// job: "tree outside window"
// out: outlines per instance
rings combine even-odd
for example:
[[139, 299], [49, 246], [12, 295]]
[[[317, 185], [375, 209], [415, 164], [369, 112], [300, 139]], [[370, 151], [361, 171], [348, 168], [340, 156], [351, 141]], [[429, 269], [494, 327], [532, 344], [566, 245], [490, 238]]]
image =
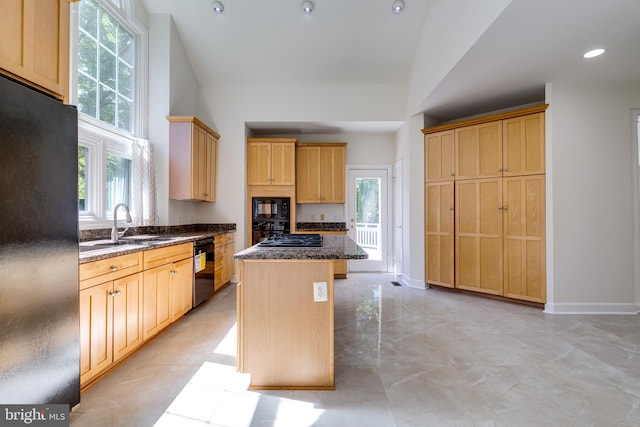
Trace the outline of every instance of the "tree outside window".
[[80, 4], [78, 42], [78, 111], [122, 130], [133, 133], [134, 93], [135, 37], [128, 31], [111, 15], [93, 0], [83, 0]]

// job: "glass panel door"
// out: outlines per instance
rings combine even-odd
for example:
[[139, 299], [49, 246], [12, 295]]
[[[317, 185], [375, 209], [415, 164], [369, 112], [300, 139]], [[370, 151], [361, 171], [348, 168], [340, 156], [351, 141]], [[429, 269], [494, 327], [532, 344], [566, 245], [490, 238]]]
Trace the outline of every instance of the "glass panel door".
[[349, 228], [348, 235], [368, 253], [369, 258], [365, 260], [349, 260], [349, 271], [388, 271], [388, 263], [387, 234], [389, 218], [387, 214], [387, 181], [388, 169], [349, 169], [348, 174], [348, 198], [346, 206], [347, 211], [346, 216]]

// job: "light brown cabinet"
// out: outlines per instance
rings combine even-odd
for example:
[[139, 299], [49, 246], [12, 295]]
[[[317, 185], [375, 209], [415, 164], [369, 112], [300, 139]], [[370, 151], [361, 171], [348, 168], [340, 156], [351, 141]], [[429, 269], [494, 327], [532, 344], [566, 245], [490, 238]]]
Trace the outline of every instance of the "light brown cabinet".
[[114, 365], [142, 344], [142, 273], [131, 273], [142, 268], [142, 253], [136, 253], [79, 265], [79, 273], [81, 279], [79, 297], [80, 329], [80, 360], [81, 386], [83, 387]]
[[220, 136], [197, 118], [192, 116], [169, 116], [170, 130], [169, 199], [180, 200], [196, 200], [208, 202], [215, 202], [216, 180], [217, 143]]
[[216, 291], [226, 284], [229, 283], [235, 271], [235, 262], [233, 256], [235, 249], [235, 233], [225, 233], [227, 234], [216, 235], [214, 239], [215, 253], [215, 259], [214, 266], [215, 270], [214, 283], [214, 290]]
[[497, 177], [502, 176], [502, 121], [492, 122], [463, 127], [455, 130], [455, 148], [456, 179], [471, 179], [483, 177]]
[[189, 310], [192, 305], [193, 273], [193, 243], [187, 243], [178, 245], [144, 251], [143, 309], [143, 337], [145, 341], [154, 336]]
[[296, 150], [296, 197], [297, 203], [331, 203], [340, 204], [345, 202], [345, 165], [346, 143], [298, 143]]
[[505, 120], [503, 120], [503, 159], [504, 165], [503, 176], [515, 176], [537, 174], [545, 174], [545, 146], [544, 113], [537, 113]]
[[265, 138], [249, 138], [247, 145], [247, 185], [295, 185], [295, 151], [296, 139], [278, 138], [269, 139]]
[[0, 72], [48, 93], [68, 103], [69, 59], [69, 0], [1, 0], [0, 6]]
[[451, 288], [455, 287], [454, 275], [454, 181], [444, 181], [427, 183], [425, 191], [425, 250], [426, 282]]
[[[429, 284], [456, 288], [540, 303], [546, 302], [545, 236], [544, 113], [546, 105], [425, 129], [425, 281]], [[448, 179], [445, 172], [450, 165], [451, 149], [451, 132], [453, 136], [454, 179]], [[455, 220], [454, 227], [450, 223], [451, 214], [445, 212], [452, 207]]]
[[484, 179], [455, 181], [455, 246], [456, 284], [457, 288], [499, 295], [503, 295], [503, 285], [502, 196], [502, 184], [500, 178], [488, 178]]
[[546, 290], [545, 281], [546, 271], [545, 248], [545, 175], [529, 175], [518, 177], [511, 177], [503, 179], [504, 259], [504, 296], [541, 303], [546, 301]]
[[454, 130], [444, 131], [425, 135], [425, 182], [443, 181], [452, 180], [455, 178], [454, 136]]

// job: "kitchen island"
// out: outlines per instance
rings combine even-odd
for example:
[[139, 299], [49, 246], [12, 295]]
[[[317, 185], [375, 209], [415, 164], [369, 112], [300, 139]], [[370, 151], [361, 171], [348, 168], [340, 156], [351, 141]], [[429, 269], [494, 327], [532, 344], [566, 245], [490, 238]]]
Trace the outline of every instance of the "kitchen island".
[[250, 389], [316, 389], [335, 390], [334, 365], [334, 348], [333, 259], [367, 259], [367, 253], [346, 235], [324, 235], [322, 247], [262, 247], [255, 245], [233, 255], [238, 262], [237, 312], [238, 322], [238, 353], [237, 366], [239, 371], [251, 374]]

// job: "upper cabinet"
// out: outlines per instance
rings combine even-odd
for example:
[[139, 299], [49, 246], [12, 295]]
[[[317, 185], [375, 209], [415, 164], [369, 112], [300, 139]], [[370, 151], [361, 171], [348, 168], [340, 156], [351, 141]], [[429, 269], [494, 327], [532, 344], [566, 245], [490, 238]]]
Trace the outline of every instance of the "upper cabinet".
[[483, 177], [500, 177], [502, 174], [502, 125], [501, 121], [496, 121], [460, 128], [455, 130], [455, 137], [456, 153], [455, 157], [456, 171], [456, 179], [469, 179]]
[[247, 146], [247, 185], [295, 185], [295, 151], [296, 139], [280, 138], [249, 138]]
[[69, 0], [1, 0], [0, 6], [0, 72], [28, 84], [68, 103], [69, 81]]
[[454, 179], [455, 175], [454, 144], [454, 130], [448, 130], [431, 134], [425, 135], [425, 163], [426, 169], [425, 178], [425, 182], [446, 181]]
[[346, 143], [299, 143], [296, 152], [296, 195], [297, 203], [330, 203], [339, 204], [345, 202], [345, 163]]
[[214, 131], [195, 117], [191, 116], [169, 116], [170, 132], [169, 198], [176, 200], [196, 200], [210, 202], [215, 202], [217, 142], [220, 136]]
[[504, 176], [515, 176], [545, 173], [545, 134], [544, 136], [545, 122], [544, 113], [537, 113], [505, 120], [503, 120], [503, 148]]
[[460, 122], [436, 126], [425, 130], [425, 182], [433, 182], [455, 180], [540, 174], [545, 172], [545, 121], [544, 110], [547, 106], [541, 106]]

